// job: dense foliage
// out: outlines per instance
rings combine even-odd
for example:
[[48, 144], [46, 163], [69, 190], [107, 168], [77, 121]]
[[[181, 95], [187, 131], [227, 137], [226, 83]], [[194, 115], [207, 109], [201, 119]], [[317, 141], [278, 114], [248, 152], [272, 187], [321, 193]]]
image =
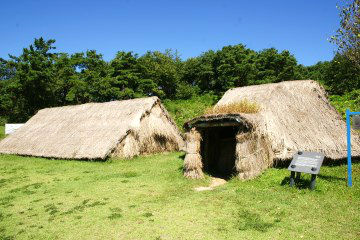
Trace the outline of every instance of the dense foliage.
[[344, 0], [342, 5], [339, 5], [338, 8], [340, 12], [340, 26], [337, 31], [336, 35], [331, 38], [331, 41], [337, 44], [339, 49], [339, 52], [345, 55], [354, 64], [360, 69], [360, 0]]
[[[331, 62], [321, 62], [309, 67], [298, 65], [295, 57], [285, 50], [281, 52], [273, 48], [258, 51], [254, 51], [241, 44], [232, 46], [226, 46], [217, 51], [208, 51], [197, 57], [185, 60], [181, 60], [177, 52], [170, 50], [163, 52], [148, 52], [141, 56], [133, 53], [121, 51], [109, 62], [105, 61], [102, 56], [94, 50], [71, 54], [57, 52], [54, 46], [55, 40], [45, 40], [39, 37], [28, 48], [24, 48], [20, 56], [9, 56], [8, 60], [0, 59], [0, 119], [15, 122], [25, 121], [42, 108], [90, 102], [102, 102], [148, 96], [158, 96], [164, 100], [181, 101], [186, 99], [203, 100], [197, 96], [207, 94], [212, 99], [216, 99], [229, 88], [250, 85], [277, 82], [296, 79], [312, 79], [317, 80], [323, 84], [331, 95], [349, 96], [357, 108], [358, 102], [351, 98], [357, 94], [352, 94], [353, 90], [360, 89], [360, 77], [359, 70], [343, 55], [337, 54]], [[335, 102], [342, 97], [334, 97]]]

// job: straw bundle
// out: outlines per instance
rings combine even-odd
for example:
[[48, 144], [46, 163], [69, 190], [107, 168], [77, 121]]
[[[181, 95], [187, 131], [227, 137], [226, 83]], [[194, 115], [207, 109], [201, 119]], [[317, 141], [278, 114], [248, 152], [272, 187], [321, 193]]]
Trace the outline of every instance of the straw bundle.
[[186, 154], [184, 161], [184, 176], [188, 178], [195, 179], [199, 179], [204, 177], [203, 172], [202, 170], [203, 166], [201, 159], [201, 155], [197, 153], [193, 154]]
[[184, 161], [184, 173], [185, 177], [186, 177], [194, 179], [203, 178], [203, 174], [202, 167], [203, 169], [202, 159], [200, 154], [201, 136], [199, 132], [194, 129], [196, 128], [189, 130], [191, 131], [185, 134], [186, 144], [186, 155]]

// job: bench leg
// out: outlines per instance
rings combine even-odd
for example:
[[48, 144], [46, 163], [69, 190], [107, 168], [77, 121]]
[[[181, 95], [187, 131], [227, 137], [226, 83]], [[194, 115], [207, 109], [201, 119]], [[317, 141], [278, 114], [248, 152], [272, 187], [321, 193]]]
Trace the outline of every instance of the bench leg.
[[291, 171], [290, 180], [290, 187], [293, 187], [295, 183], [295, 172], [293, 171]]
[[310, 189], [313, 190], [314, 190], [316, 182], [316, 175], [314, 174], [312, 174], [311, 177]]

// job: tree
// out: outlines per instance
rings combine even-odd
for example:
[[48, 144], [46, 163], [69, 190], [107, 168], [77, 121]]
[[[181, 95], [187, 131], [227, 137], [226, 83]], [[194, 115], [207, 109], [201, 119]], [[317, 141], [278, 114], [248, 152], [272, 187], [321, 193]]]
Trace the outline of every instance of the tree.
[[[114, 59], [110, 63], [110, 74], [109, 72], [110, 77], [114, 78], [114, 82], [117, 89], [117, 95], [118, 99], [126, 99], [133, 98], [137, 95], [139, 84], [140, 79], [139, 75], [140, 75], [138, 67], [137, 55], [131, 52], [127, 52], [119, 51], [116, 55]], [[143, 95], [140, 92], [139, 95]]]
[[346, 55], [360, 70], [360, 0], [346, 0], [343, 6], [338, 6], [340, 13], [340, 27], [337, 31], [336, 35], [331, 37], [330, 41], [338, 45], [338, 49], [340, 53]]
[[69, 90], [66, 95], [66, 99], [68, 103], [77, 104], [91, 102], [104, 102], [119, 99], [119, 88], [117, 88], [115, 79], [109, 76], [109, 64], [103, 60], [102, 55], [97, 53], [95, 50], [89, 50], [84, 53], [76, 53], [71, 56], [71, 63], [76, 73], [69, 82]]
[[214, 51], [211, 50], [204, 53], [200, 56], [195, 58], [190, 58], [186, 61], [185, 61], [183, 65], [182, 82], [185, 82], [190, 85], [197, 88], [202, 92], [213, 91], [215, 90], [216, 80], [217, 76], [215, 74], [215, 66], [214, 66], [216, 54]]
[[360, 76], [359, 71], [351, 61], [345, 56], [340, 54], [336, 54], [334, 58], [325, 68], [323, 79], [323, 83], [326, 85], [327, 89], [331, 94], [342, 95], [346, 93], [350, 92], [355, 89], [360, 89]]
[[216, 52], [215, 63], [214, 62], [215, 72], [215, 76], [217, 76], [217, 80], [215, 85], [215, 89], [219, 92], [223, 92], [231, 88], [235, 87], [239, 87], [249, 85], [254, 78], [255, 70], [255, 64], [256, 52], [247, 48], [244, 45], [240, 44], [239, 45], [229, 46], [224, 46], [221, 50]]
[[223, 93], [230, 88], [258, 84], [283, 81], [295, 79], [297, 68], [296, 58], [287, 51], [282, 51], [280, 54], [276, 49], [272, 48], [257, 52], [250, 49], [241, 44], [237, 45], [227, 46], [215, 52], [210, 50], [195, 58], [188, 59], [184, 64], [184, 73], [182, 76], [183, 81], [199, 88], [201, 92], [206, 92], [210, 91], [219, 94]]
[[255, 61], [257, 72], [254, 84], [259, 84], [277, 82], [291, 80], [295, 80], [295, 74], [297, 63], [295, 56], [291, 55], [289, 51], [285, 50], [280, 53], [274, 48], [270, 48], [259, 52], [257, 56]]
[[156, 95], [160, 97], [171, 98], [175, 98], [177, 93], [177, 87], [180, 83], [181, 61], [177, 53], [170, 50], [166, 50], [164, 54], [158, 51], [150, 52], [150, 51], [145, 54], [138, 59], [141, 75], [141, 79], [143, 80], [143, 84], [150, 87], [152, 92], [151, 95]]
[[331, 63], [330, 61], [323, 61], [325, 62], [320, 61], [314, 65], [309, 66], [297, 65], [295, 69], [295, 79], [309, 79], [318, 81], [325, 84], [326, 78], [325, 80], [325, 75]]
[[57, 54], [52, 52], [55, 40], [49, 40], [45, 41], [42, 37], [33, 41], [35, 42], [28, 47], [30, 48], [24, 48], [22, 53], [19, 57], [11, 56], [10, 54], [10, 60], [7, 61], [8, 68], [13, 72], [12, 76], [7, 80], [5, 85], [2, 89], [2, 108], [6, 115], [11, 116], [10, 121], [19, 122], [26, 120], [34, 114], [39, 109], [56, 105], [56, 100], [54, 88], [55, 84], [54, 79], [55, 72], [53, 68], [53, 64]]

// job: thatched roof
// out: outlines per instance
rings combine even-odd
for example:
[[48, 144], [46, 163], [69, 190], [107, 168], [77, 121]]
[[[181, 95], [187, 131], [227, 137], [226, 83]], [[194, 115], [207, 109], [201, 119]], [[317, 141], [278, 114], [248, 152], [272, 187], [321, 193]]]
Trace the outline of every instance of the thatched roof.
[[[21, 128], [13, 134], [8, 136], [0, 142], [0, 153], [72, 159], [103, 159], [110, 155], [123, 139], [131, 132], [136, 132], [141, 126], [142, 119], [150, 113], [156, 107], [164, 119], [166, 119], [172, 128], [165, 135], [175, 134], [173, 141], [180, 146], [182, 142], [179, 131], [167, 112], [161, 104], [157, 97], [150, 97], [119, 101], [115, 101], [103, 103], [89, 103], [80, 105], [49, 108], [41, 110], [34, 116]], [[147, 121], [152, 118], [147, 118], [146, 131], [151, 131], [152, 124]], [[160, 131], [167, 131], [163, 129]]]
[[[256, 129], [256, 131], [265, 136], [270, 140], [271, 147], [274, 154], [274, 159], [289, 159], [297, 150], [310, 151], [319, 151], [325, 154], [326, 158], [336, 159], [345, 158], [347, 153], [346, 132], [346, 126], [345, 122], [340, 115], [330, 104], [325, 91], [316, 81], [308, 80], [301, 80], [297, 81], [289, 81], [278, 83], [250, 86], [231, 89], [227, 91], [217, 104], [217, 106], [225, 105], [246, 99], [260, 105], [260, 112], [252, 114], [242, 114], [207, 115], [191, 120], [185, 124], [185, 128], [199, 127], [212, 124], [217, 124], [227, 122], [233, 123], [237, 121], [241, 124], [246, 124]], [[360, 156], [360, 137], [354, 130], [352, 133], [352, 140], [353, 156]]]
[[201, 127], [209, 127], [236, 126], [241, 125], [247, 128], [247, 129], [251, 129], [252, 128], [252, 124], [243, 116], [239, 114], [223, 114], [219, 115], [206, 115], [195, 118], [189, 121], [184, 124], [184, 128], [188, 131], [194, 127], [196, 128]]

